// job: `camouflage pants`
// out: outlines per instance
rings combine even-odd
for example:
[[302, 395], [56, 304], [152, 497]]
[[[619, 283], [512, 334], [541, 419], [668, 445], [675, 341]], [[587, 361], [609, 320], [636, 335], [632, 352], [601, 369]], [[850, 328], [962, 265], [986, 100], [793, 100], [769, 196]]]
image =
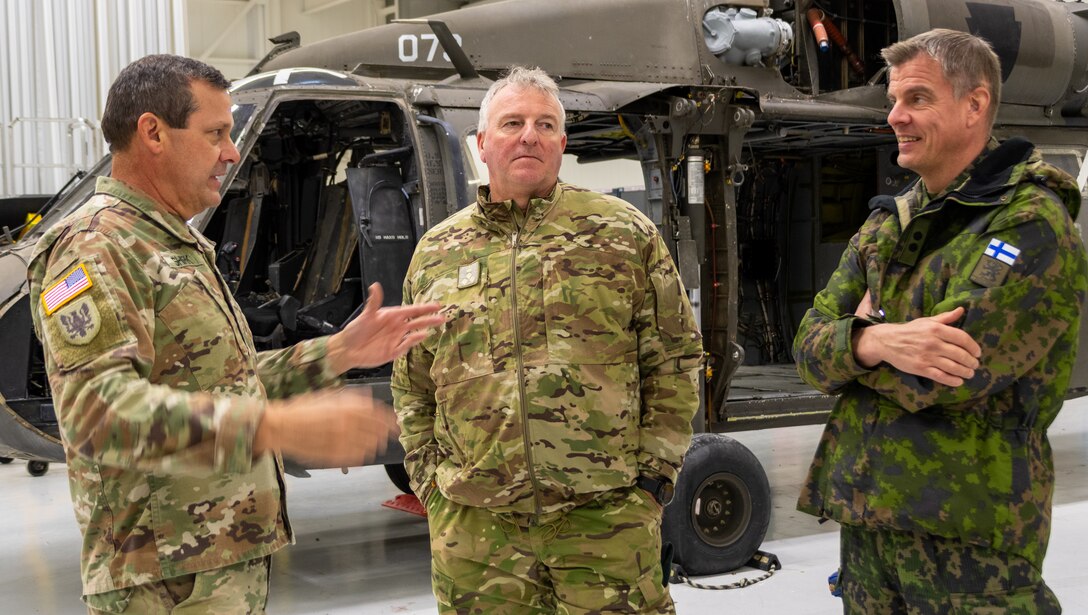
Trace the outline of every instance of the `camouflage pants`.
[[839, 581], [843, 589], [844, 614], [975, 615], [1028, 615], [1061, 613], [1061, 608], [1055, 596], [1042, 580], [1040, 571], [1024, 558], [951, 539], [897, 531], [865, 529], [843, 525], [841, 529], [841, 567]]
[[526, 516], [493, 513], [485, 509], [454, 504], [435, 490], [428, 499], [429, 526], [431, 535], [433, 588], [441, 613], [526, 615], [534, 613], [588, 614], [593, 613], [675, 613], [667, 588], [662, 585], [660, 524], [663, 510], [645, 491], [632, 487], [610, 492], [593, 501], [566, 512], [547, 515], [534, 521]]
[[269, 558], [264, 557], [225, 567], [108, 592], [84, 596], [90, 615], [120, 614], [147, 615], [199, 615], [213, 613], [217, 615], [243, 615], [264, 613], [268, 596]]

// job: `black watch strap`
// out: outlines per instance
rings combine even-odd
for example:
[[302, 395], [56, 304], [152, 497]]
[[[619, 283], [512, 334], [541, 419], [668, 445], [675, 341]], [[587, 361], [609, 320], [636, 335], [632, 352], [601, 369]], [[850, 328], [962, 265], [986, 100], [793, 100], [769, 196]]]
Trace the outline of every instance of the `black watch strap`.
[[663, 480], [652, 478], [641, 474], [636, 480], [636, 486], [650, 493], [658, 503], [663, 506], [667, 505], [671, 500], [672, 492], [671, 485]]

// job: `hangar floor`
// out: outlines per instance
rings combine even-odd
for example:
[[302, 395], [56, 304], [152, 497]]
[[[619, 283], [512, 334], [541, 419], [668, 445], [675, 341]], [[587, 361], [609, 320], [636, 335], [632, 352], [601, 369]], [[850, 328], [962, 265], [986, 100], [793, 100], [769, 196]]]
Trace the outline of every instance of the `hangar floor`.
[[[343, 475], [338, 471], [316, 472], [311, 479], [288, 479], [289, 505], [298, 543], [274, 556], [270, 612], [278, 615], [309, 614], [435, 613], [431, 594], [425, 520], [381, 507], [381, 502], [397, 494], [381, 468], [363, 468]], [[777, 554], [785, 567], [771, 579], [745, 589], [720, 592], [673, 585], [679, 613], [760, 613], [798, 615], [829, 615], [841, 612], [840, 604], [826, 589], [826, 576], [837, 567], [838, 546], [835, 524], [819, 525], [815, 519], [794, 511], [795, 499], [821, 428], [808, 425], [742, 433], [734, 435], [752, 449], [766, 467], [772, 488], [774, 511], [764, 550]], [[70, 505], [64, 468], [57, 465], [41, 478], [30, 478], [19, 461], [0, 467], [0, 593], [4, 613], [58, 615], [85, 613], [79, 598], [78, 538]], [[1069, 614], [1088, 614], [1088, 569], [1081, 560], [1088, 534], [1088, 398], [1069, 403], [1050, 431], [1058, 469], [1053, 535], [1044, 574]], [[737, 580], [733, 575], [700, 579], [707, 584]]]

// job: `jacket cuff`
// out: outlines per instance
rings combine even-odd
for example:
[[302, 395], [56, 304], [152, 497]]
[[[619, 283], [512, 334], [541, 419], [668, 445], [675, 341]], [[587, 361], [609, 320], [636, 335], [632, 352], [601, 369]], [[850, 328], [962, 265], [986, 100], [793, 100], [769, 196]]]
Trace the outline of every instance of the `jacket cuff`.
[[219, 397], [214, 400], [214, 423], [216, 435], [214, 449], [214, 467], [216, 471], [227, 473], [244, 473], [250, 471], [253, 463], [253, 448], [255, 432], [266, 408], [266, 401], [245, 397]]

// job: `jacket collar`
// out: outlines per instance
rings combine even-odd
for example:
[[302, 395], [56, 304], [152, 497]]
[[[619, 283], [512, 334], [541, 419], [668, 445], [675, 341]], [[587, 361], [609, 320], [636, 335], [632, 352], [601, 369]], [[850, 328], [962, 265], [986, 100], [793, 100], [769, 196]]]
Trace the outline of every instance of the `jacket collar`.
[[[477, 201], [472, 216], [483, 224], [490, 228], [511, 233], [519, 229], [518, 219], [514, 210], [517, 206], [513, 200], [500, 201], [496, 202], [490, 200], [490, 185], [479, 186], [477, 193]], [[564, 184], [557, 182], [551, 193], [545, 197], [531, 198], [522, 218], [524, 222], [520, 225], [522, 233], [527, 233], [536, 228], [559, 200], [565, 188]]]
[[[940, 194], [934, 195], [930, 202], [951, 199], [966, 205], [992, 206], [997, 202], [996, 197], [1019, 184], [1023, 180], [1024, 164], [1032, 155], [1035, 147], [1028, 141], [1019, 137], [1013, 137], [1000, 144], [992, 136], [982, 152]], [[893, 213], [897, 212], [896, 200], [905, 199], [915, 202], [921, 199], [925, 184], [918, 178], [897, 195], [880, 195], [870, 200], [869, 206], [871, 210], [884, 209]]]
[[211, 242], [189, 226], [180, 216], [163, 210], [161, 205], [143, 193], [120, 180], [110, 177], [99, 177], [96, 182], [95, 194], [104, 194], [118, 199], [134, 207], [168, 233], [184, 243], [191, 244], [196, 244], [206, 248], [212, 247]]

